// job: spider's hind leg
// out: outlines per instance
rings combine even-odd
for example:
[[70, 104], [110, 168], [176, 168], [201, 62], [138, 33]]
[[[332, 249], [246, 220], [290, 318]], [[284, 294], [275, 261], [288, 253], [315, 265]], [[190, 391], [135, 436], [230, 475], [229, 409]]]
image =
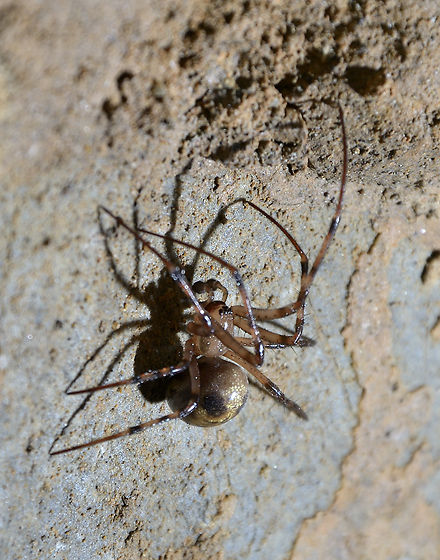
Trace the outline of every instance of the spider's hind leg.
[[68, 391], [66, 394], [72, 395], [77, 394], [91, 393], [105, 389], [123, 386], [126, 385], [137, 384], [137, 385], [145, 383], [149, 381], [153, 381], [175, 375], [189, 368], [189, 362], [184, 360], [175, 366], [171, 366], [156, 370], [148, 371], [142, 374], [137, 375], [121, 381], [111, 383], [74, 391]]
[[[82, 391], [78, 391], [74, 393], [88, 392], [126, 384], [138, 383], [137, 378], [142, 377], [141, 382], [159, 378], [151, 375], [162, 372], [162, 376], [167, 375], [173, 375], [179, 371], [188, 368], [190, 375], [191, 383], [189, 400], [185, 406], [171, 413], [128, 428], [119, 432], [78, 445], [56, 451], [50, 451], [50, 455], [56, 455], [88, 447], [122, 437], [138, 433], [148, 428], [173, 419], [184, 418], [193, 412], [197, 406], [200, 393], [200, 377], [193, 340], [189, 339], [185, 346], [184, 359], [185, 357], [185, 367], [178, 366], [166, 368], [155, 372], [148, 372], [142, 376], [140, 376], [112, 384], [97, 387]], [[177, 372], [174, 368], [178, 368]]]
[[258, 380], [267, 392], [287, 408], [295, 413], [299, 417], [308, 421], [308, 417], [304, 410], [294, 401], [290, 399], [280, 390], [278, 386], [274, 383], [257, 368], [232, 351], [227, 351], [224, 356], [242, 367]]

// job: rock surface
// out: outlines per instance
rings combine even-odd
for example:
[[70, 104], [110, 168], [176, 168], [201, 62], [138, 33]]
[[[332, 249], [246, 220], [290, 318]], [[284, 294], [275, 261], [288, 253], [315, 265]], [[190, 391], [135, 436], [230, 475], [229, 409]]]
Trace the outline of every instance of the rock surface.
[[[439, 214], [440, 72], [440, 11], [437, 0], [406, 1], [241, 1], [45, 1], [0, 2], [0, 210], [3, 235], [0, 240], [1, 299], [0, 340], [0, 552], [3, 559], [245, 559], [260, 560], [431, 559], [440, 557], [440, 218]], [[49, 457], [49, 450], [79, 444], [165, 413], [161, 387], [128, 387], [96, 393], [90, 398], [65, 395], [66, 388], [79, 389], [179, 362], [191, 309], [156, 257], [141, 251], [132, 237], [97, 210], [102, 203], [132, 224], [177, 237], [222, 256], [241, 269], [256, 307], [276, 306], [297, 299], [300, 265], [294, 249], [273, 225], [237, 200], [243, 197], [261, 205], [289, 229], [313, 261], [333, 216], [342, 168], [342, 140], [336, 100], [344, 107], [349, 143], [349, 178], [341, 225], [310, 292], [305, 334], [317, 341], [313, 348], [269, 350], [262, 370], [308, 411], [309, 422], [300, 421], [252, 383], [249, 400], [237, 418], [220, 428], [201, 429], [176, 421], [139, 434], [63, 455]], [[227, 271], [190, 250], [154, 241], [168, 258], [182, 260], [190, 279], [217, 278], [230, 290], [230, 303], [239, 301]]]

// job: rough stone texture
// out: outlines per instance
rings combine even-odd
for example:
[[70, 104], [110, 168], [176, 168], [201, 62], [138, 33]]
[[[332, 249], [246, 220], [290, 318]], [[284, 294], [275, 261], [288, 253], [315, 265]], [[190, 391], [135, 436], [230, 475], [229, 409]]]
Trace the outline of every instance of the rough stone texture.
[[[1, 235], [1, 334], [0, 553], [4, 559], [307, 559], [432, 559], [440, 557], [440, 219], [439, 215], [440, 37], [438, 1], [214, 1], [28, 1], [0, 2]], [[256, 306], [272, 306], [295, 299], [299, 283], [299, 258], [273, 225], [241, 203], [227, 206], [242, 196], [260, 204], [286, 225], [313, 259], [329, 226], [341, 174], [341, 132], [336, 105], [337, 98], [344, 107], [350, 144], [349, 180], [341, 227], [311, 290], [305, 334], [318, 341], [314, 348], [269, 352], [263, 370], [308, 411], [310, 422], [301, 422], [253, 384], [247, 405], [234, 421], [218, 429], [195, 428], [177, 421], [138, 435], [53, 458], [48, 450], [81, 443], [165, 412], [159, 388], [144, 394], [132, 387], [94, 394], [90, 399], [64, 395], [65, 387], [82, 388], [179, 361], [185, 324], [191, 310], [154, 255], [140, 253], [132, 238], [96, 211], [104, 203], [129, 222], [203, 246], [237, 264], [244, 276]], [[182, 258], [190, 278], [218, 277], [236, 295], [226, 271], [186, 249], [156, 243], [171, 258]]]

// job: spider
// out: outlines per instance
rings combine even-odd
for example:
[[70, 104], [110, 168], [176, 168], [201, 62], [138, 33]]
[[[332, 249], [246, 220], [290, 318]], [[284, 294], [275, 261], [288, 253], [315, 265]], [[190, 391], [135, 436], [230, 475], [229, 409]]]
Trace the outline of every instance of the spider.
[[[299, 417], [306, 420], [308, 416], [297, 403], [287, 397], [259, 368], [263, 364], [265, 348], [281, 348], [295, 346], [311, 346], [315, 342], [302, 335], [304, 323], [306, 301], [313, 281], [333, 239], [340, 220], [347, 173], [348, 150], [343, 111], [339, 105], [343, 144], [343, 165], [338, 202], [328, 232], [310, 269], [307, 256], [296, 241], [281, 224], [254, 203], [243, 200], [281, 230], [297, 251], [301, 262], [301, 282], [297, 300], [280, 308], [266, 309], [252, 307], [245, 285], [237, 268], [220, 257], [180, 240], [139, 228], [134, 230], [121, 218], [103, 206], [98, 209], [107, 214], [120, 226], [127, 230], [139, 241], [143, 248], [152, 252], [162, 261], [172, 278], [179, 286], [194, 308], [193, 320], [187, 324], [187, 331], [191, 335], [184, 346], [183, 359], [179, 364], [158, 370], [150, 371], [121, 381], [80, 390], [67, 392], [69, 394], [82, 394], [132, 384], [140, 384], [163, 378], [171, 378], [167, 390], [167, 400], [172, 412], [113, 434], [51, 453], [55, 455], [88, 447], [142, 431], [148, 428], [170, 420], [179, 418], [190, 424], [203, 427], [214, 426], [227, 422], [238, 414], [246, 402], [248, 391], [248, 377], [245, 371], [257, 379], [268, 393]], [[145, 235], [161, 238], [196, 251], [213, 259], [229, 270], [237, 285], [243, 304], [230, 307], [226, 304], [228, 293], [225, 287], [215, 279], [199, 281], [192, 285], [188, 281], [182, 268], [170, 262], [145, 239]], [[296, 314], [295, 332], [290, 335], [281, 335], [260, 327], [257, 322], [277, 319]], [[234, 336], [234, 326], [241, 330], [249, 336]], [[216, 292], [221, 294], [220, 299], [215, 299]]]

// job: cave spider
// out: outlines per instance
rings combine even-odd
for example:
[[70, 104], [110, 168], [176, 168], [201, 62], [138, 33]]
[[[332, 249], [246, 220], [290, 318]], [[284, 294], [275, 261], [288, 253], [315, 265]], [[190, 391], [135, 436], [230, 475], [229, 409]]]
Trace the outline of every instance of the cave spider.
[[[183, 360], [177, 365], [143, 373], [125, 380], [67, 393], [72, 394], [91, 393], [99, 390], [131, 384], [140, 384], [162, 378], [171, 378], [167, 391], [167, 399], [172, 412], [166, 415], [128, 428], [120, 432], [51, 453], [55, 455], [87, 447], [136, 433], [145, 429], [172, 419], [180, 418], [191, 424], [206, 427], [221, 424], [235, 417], [244, 405], [248, 394], [248, 378], [244, 370], [257, 379], [269, 394], [302, 419], [307, 419], [307, 415], [297, 403], [287, 398], [281, 390], [257, 368], [263, 364], [265, 348], [280, 348], [294, 346], [310, 346], [314, 341], [302, 336], [305, 313], [305, 306], [311, 285], [333, 239], [340, 220], [346, 181], [348, 153], [343, 111], [339, 105], [343, 144], [343, 165], [338, 203], [329, 228], [314, 262], [309, 271], [308, 258], [294, 238], [272, 217], [252, 202], [243, 200], [279, 228], [296, 249], [301, 261], [301, 281], [299, 293], [296, 301], [280, 308], [270, 309], [253, 308], [239, 271], [232, 265], [221, 258], [191, 244], [143, 229], [134, 229], [105, 207], [100, 208], [136, 238], [144, 248], [152, 252], [162, 261], [172, 278], [177, 283], [194, 308], [194, 318], [186, 327], [190, 336], [184, 347]], [[229, 307], [225, 304], [229, 292], [217, 280], [199, 281], [191, 286], [181, 268], [173, 264], [160, 253], [144, 238], [145, 234], [164, 239], [196, 251], [213, 259], [228, 269], [233, 276], [244, 304]], [[295, 313], [296, 317], [295, 332], [291, 335], [281, 335], [262, 328], [257, 324], [257, 320], [264, 321], [290, 316]], [[250, 336], [234, 336], [234, 326], [240, 329]], [[220, 299], [214, 299], [214, 293], [221, 293]], [[189, 376], [183, 377], [178, 374], [189, 371]], [[246, 348], [253, 347], [253, 352]], [[203, 295], [205, 299], [197, 297]]]

